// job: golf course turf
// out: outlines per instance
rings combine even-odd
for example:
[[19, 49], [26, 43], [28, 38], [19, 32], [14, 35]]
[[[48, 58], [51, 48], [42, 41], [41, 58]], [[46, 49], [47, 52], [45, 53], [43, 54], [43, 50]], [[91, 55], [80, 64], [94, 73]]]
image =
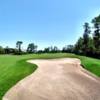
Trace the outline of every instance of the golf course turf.
[[0, 100], [2, 100], [3, 95], [14, 85], [19, 81], [25, 77], [29, 75], [35, 71], [37, 67], [37, 65], [34, 65], [26, 62], [27, 60], [32, 59], [46, 59], [61, 58], [67, 58], [65, 57], [72, 58], [79, 58], [86, 69], [98, 76], [100, 76], [100, 60], [98, 59], [91, 58], [82, 56], [80, 56], [72, 54], [61, 53], [58, 53], [54, 54], [38, 54], [22, 55], [18, 56], [10, 55], [0, 55]]

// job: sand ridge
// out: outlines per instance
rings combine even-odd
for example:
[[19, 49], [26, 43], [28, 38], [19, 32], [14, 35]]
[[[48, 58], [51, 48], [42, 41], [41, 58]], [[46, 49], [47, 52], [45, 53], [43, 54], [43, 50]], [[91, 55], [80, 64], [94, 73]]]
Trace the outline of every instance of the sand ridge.
[[73, 58], [65, 58], [63, 59], [42, 60], [30, 60], [26, 62], [37, 64], [35, 65], [38, 65], [38, 69], [32, 74], [19, 82], [7, 92], [3, 98], [3, 100], [100, 100], [100, 80], [94, 75], [87, 71], [81, 67], [81, 63], [79, 59]]

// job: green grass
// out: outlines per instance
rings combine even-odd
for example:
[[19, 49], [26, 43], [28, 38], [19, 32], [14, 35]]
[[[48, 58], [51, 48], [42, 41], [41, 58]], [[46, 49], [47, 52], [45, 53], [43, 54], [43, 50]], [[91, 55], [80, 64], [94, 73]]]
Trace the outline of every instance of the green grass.
[[29, 75], [36, 70], [37, 66], [26, 62], [26, 60], [31, 59], [46, 59], [61, 58], [69, 57], [72, 58], [77, 58], [81, 59], [82, 63], [85, 67], [85, 68], [93, 73], [98, 76], [100, 76], [100, 60], [92, 58], [81, 56], [76, 55], [72, 54], [58, 53], [56, 54], [38, 54], [24, 55], [20, 56], [8, 55], [0, 55], [0, 100], [2, 100], [3, 95], [14, 85], [19, 81], [28, 75]]

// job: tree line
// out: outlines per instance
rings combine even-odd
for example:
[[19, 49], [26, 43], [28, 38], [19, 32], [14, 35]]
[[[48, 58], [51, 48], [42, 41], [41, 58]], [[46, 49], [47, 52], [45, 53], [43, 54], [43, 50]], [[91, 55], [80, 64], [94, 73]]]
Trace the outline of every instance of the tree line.
[[89, 26], [91, 25], [87, 22], [85, 23], [83, 27], [84, 29], [83, 36], [79, 38], [77, 42], [76, 41], [75, 45], [68, 45], [62, 48], [62, 50], [61, 50], [56, 46], [52, 46], [45, 48], [43, 49], [45, 50], [37, 50], [38, 46], [33, 43], [30, 43], [28, 46], [26, 51], [23, 51], [21, 47], [23, 43], [22, 41], [17, 41], [16, 44], [16, 48], [9, 48], [8, 46], [5, 48], [4, 48], [0, 46], [0, 54], [16, 54], [21, 55], [19, 54], [34, 53], [56, 53], [60, 52], [67, 53], [73, 53], [81, 55], [89, 56], [97, 58], [100, 58], [100, 15], [98, 16], [94, 18], [93, 18], [91, 22], [92, 26]]
[[9, 48], [8, 46], [4, 48], [1, 46], [0, 47], [0, 54], [13, 54], [18, 55], [25, 54], [38, 53], [57, 53], [62, 51], [60, 50], [59, 50], [57, 46], [52, 47], [54, 46], [52, 46], [44, 48], [44, 50], [37, 50], [38, 46], [33, 43], [28, 44], [27, 49], [25, 50], [22, 49], [22, 46], [23, 42], [21, 41], [17, 41], [16, 44], [16, 48]]
[[83, 36], [80, 37], [75, 44], [76, 45], [69, 45], [63, 48], [62, 52], [66, 52], [73, 53], [81, 55], [93, 57], [98, 58], [100, 58], [100, 15], [96, 17], [91, 20], [91, 27], [89, 22], [88, 24], [88, 22], [84, 23], [83, 27], [84, 29]]
[[93, 57], [100, 58], [100, 15], [98, 16], [93, 19], [92, 20], [91, 22], [92, 26], [90, 26], [90, 24], [86, 22], [84, 25], [84, 32], [83, 36], [79, 38], [73, 49], [74, 49], [74, 53], [80, 54]]
[[28, 44], [27, 50], [22, 50], [22, 46], [23, 42], [21, 41], [17, 41], [16, 44], [16, 48], [9, 48], [8, 46], [4, 48], [1, 46], [0, 47], [0, 54], [12, 54], [19, 55], [29, 53], [36, 53], [37, 49], [37, 45], [36, 45], [33, 43]]

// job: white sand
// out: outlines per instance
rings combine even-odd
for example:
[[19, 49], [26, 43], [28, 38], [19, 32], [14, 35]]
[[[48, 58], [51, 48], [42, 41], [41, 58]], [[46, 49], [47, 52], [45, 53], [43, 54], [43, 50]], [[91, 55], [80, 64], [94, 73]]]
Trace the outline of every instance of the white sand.
[[18, 83], [12, 88], [7, 92], [3, 98], [3, 100], [100, 100], [100, 82], [99, 78], [96, 77], [84, 69], [80, 66], [80, 60], [72, 58], [68, 58], [66, 59], [45, 60], [31, 60], [27, 62], [38, 64], [38, 68], [34, 73], [22, 80]]

